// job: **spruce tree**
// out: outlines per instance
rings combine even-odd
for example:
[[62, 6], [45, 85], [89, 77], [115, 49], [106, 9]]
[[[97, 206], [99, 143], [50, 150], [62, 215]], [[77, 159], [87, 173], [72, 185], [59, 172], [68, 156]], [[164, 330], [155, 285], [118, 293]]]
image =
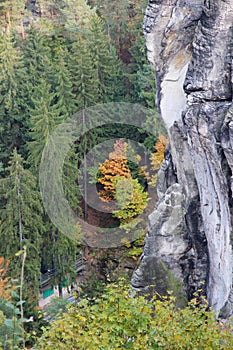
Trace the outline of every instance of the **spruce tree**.
[[0, 158], [4, 166], [7, 166], [10, 155], [13, 151], [14, 147], [20, 148], [25, 142], [27, 128], [26, 125], [26, 119], [24, 113], [23, 102], [21, 98], [23, 88], [22, 83], [24, 72], [22, 65], [22, 58], [19, 52], [17, 51], [15, 43], [11, 35], [5, 34], [0, 34], [0, 68], [1, 72], [0, 83], [0, 125], [1, 123], [0, 132]]
[[[39, 290], [40, 262], [41, 264], [40, 253], [41, 245], [44, 228], [43, 217], [43, 210], [40, 198], [40, 194], [37, 188], [36, 180], [29, 170], [24, 168], [24, 162], [22, 157], [14, 150], [8, 167], [9, 176], [0, 181], [1, 197], [2, 208], [1, 213], [1, 229], [0, 233], [1, 241], [0, 254], [11, 261], [10, 268], [11, 275], [19, 279], [21, 267], [21, 257], [14, 255], [25, 246], [27, 247], [27, 257], [25, 265], [25, 284], [24, 288], [25, 294], [30, 289], [32, 303], [35, 307], [39, 294]], [[25, 306], [30, 308], [30, 304]]]
[[83, 39], [79, 36], [73, 45], [69, 65], [71, 74], [73, 78], [73, 91], [77, 108], [82, 114], [80, 126], [80, 133], [83, 137], [78, 142], [77, 151], [79, 156], [80, 162], [83, 160], [84, 190], [84, 201], [85, 205], [84, 212], [84, 219], [87, 220], [87, 176], [86, 153], [95, 145], [96, 139], [95, 132], [87, 136], [86, 131], [90, 129], [92, 125], [92, 121], [86, 117], [86, 108], [97, 103], [99, 99], [98, 90], [98, 81], [96, 71], [93, 65], [91, 54], [86, 41], [82, 40]]
[[25, 89], [27, 93], [27, 97], [29, 106], [30, 106], [30, 97], [33, 92], [35, 88], [42, 79], [46, 80], [48, 78], [51, 67], [51, 51], [46, 38], [42, 35], [40, 31], [32, 27], [27, 33], [27, 39], [22, 45], [21, 52], [22, 50], [23, 59], [25, 70]]
[[72, 78], [73, 87], [73, 91], [75, 98], [76, 105], [79, 110], [84, 109], [98, 102], [98, 80], [95, 68], [93, 64], [92, 57], [88, 44], [87, 40], [83, 40], [83, 38], [78, 35], [76, 40], [72, 46], [70, 58], [68, 65]]
[[70, 34], [75, 33], [83, 34], [87, 32], [90, 24], [90, 20], [92, 16], [95, 12], [95, 9], [91, 9], [87, 4], [87, 0], [63, 0], [63, 5], [64, 3], [63, 9], [61, 10], [63, 17], [64, 21], [64, 25], [67, 30]]
[[29, 161], [32, 166], [37, 170], [40, 163], [43, 150], [48, 140], [52, 133], [55, 129], [57, 125], [61, 123], [64, 118], [61, 113], [61, 108], [55, 103], [56, 93], [51, 91], [51, 86], [42, 79], [38, 85], [37, 85], [31, 98], [32, 99], [33, 107], [29, 109], [31, 121], [31, 128], [30, 135], [31, 141], [28, 142], [29, 156]]
[[79, 173], [78, 168], [78, 155], [76, 151], [76, 144], [72, 145], [70, 150], [65, 158], [63, 168], [62, 180], [64, 191], [66, 198], [68, 201], [70, 206], [74, 211], [80, 215], [81, 215], [81, 209], [79, 206], [79, 204], [81, 197], [80, 189], [78, 183], [78, 177]]
[[123, 54], [122, 49], [122, 42], [125, 35], [126, 30], [127, 26], [128, 13], [129, 1], [127, 0], [117, 0], [113, 1], [105, 0], [94, 0], [93, 3], [97, 8], [100, 15], [106, 22], [108, 34], [109, 42], [115, 46], [117, 50], [118, 54], [118, 58], [121, 59]]
[[[29, 162], [33, 168], [38, 174], [38, 168], [40, 164], [42, 153], [45, 146], [48, 141], [52, 136], [57, 126], [63, 122], [69, 116], [74, 112], [75, 108], [73, 93], [71, 90], [71, 80], [69, 71], [67, 69], [63, 55], [57, 55], [54, 59], [53, 65], [50, 66], [49, 74], [46, 78], [42, 76], [35, 88], [31, 97], [31, 102], [32, 106], [29, 110], [31, 124], [30, 141], [28, 142], [29, 156]], [[62, 284], [67, 278], [70, 283], [74, 281], [76, 276], [73, 266], [76, 257], [77, 247], [77, 242], [68, 238], [55, 227], [51, 223], [49, 217], [46, 217], [46, 232], [43, 237], [43, 248], [42, 252], [43, 262], [49, 269], [54, 268], [54, 274], [51, 282], [54, 287], [58, 285], [60, 295], [62, 290]], [[78, 205], [79, 201], [79, 191], [77, 183], [78, 166], [75, 151], [74, 145], [64, 161], [63, 180], [64, 192], [72, 208], [77, 211], [79, 209]], [[56, 188], [54, 188], [55, 193], [55, 197], [51, 199], [51, 205], [56, 205]], [[59, 145], [53, 145], [59, 153]], [[51, 187], [56, 183], [51, 179]], [[52, 77], [51, 71], [54, 73]], [[56, 174], [51, 175], [56, 177]]]
[[52, 88], [56, 95], [55, 100], [60, 111], [64, 118], [70, 117], [76, 112], [75, 95], [72, 91], [72, 77], [67, 65], [66, 59], [67, 53], [65, 49], [61, 48], [58, 53], [56, 58], [54, 60], [52, 66], [53, 66], [52, 71], [52, 78], [51, 76]]
[[77, 246], [77, 242], [69, 238], [48, 222], [47, 225], [47, 232], [44, 236], [44, 240], [42, 252], [42, 256], [43, 264], [49, 269], [53, 269], [54, 273], [50, 282], [52, 286], [58, 287], [59, 295], [62, 296], [62, 286], [70, 286], [75, 283], [77, 279], [77, 275], [75, 269], [76, 256], [79, 251]]
[[103, 20], [95, 14], [91, 19], [90, 26], [90, 35], [88, 38], [89, 48], [92, 58], [93, 67], [96, 72], [96, 76], [98, 87], [98, 94], [100, 102], [107, 102], [112, 101], [117, 94], [117, 90], [119, 90], [120, 68], [115, 48], [108, 42], [107, 32], [106, 34]]

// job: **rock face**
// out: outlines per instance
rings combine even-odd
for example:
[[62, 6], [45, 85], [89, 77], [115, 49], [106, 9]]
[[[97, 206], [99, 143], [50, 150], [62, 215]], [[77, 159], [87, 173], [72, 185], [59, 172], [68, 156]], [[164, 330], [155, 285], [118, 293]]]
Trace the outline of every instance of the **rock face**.
[[133, 275], [131, 284], [134, 289], [144, 291], [153, 283], [157, 289], [168, 289], [173, 287], [169, 273], [181, 284], [181, 290], [190, 298], [195, 290], [201, 288], [206, 295], [211, 306], [224, 317], [228, 317], [232, 312], [232, 247], [231, 242], [233, 233], [232, 229], [233, 157], [233, 111], [232, 96], [233, 28], [233, 0], [150, 0], [147, 8], [144, 23], [144, 29], [148, 52], [148, 58], [155, 70], [157, 87], [157, 104], [161, 115], [167, 128], [170, 140], [170, 145], [159, 173], [157, 188], [159, 199], [154, 211], [149, 218], [149, 229], [146, 239], [144, 251], [138, 268]]

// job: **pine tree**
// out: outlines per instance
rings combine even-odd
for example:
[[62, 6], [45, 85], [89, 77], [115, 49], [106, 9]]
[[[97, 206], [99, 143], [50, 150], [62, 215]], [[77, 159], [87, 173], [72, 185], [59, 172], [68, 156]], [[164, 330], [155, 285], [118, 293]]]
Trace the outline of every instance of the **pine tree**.
[[[72, 90], [72, 82], [71, 75], [66, 64], [68, 52], [61, 46], [57, 51], [52, 64], [51, 78], [50, 79], [52, 85], [51, 89], [55, 92], [54, 104], [61, 118], [62, 122], [73, 115], [76, 111], [75, 96]], [[75, 143], [71, 147], [71, 148], [66, 156], [64, 161], [63, 172], [63, 180], [64, 190], [68, 200], [72, 208], [76, 211], [80, 211], [78, 204], [80, 200], [80, 192], [78, 184], [77, 186], [78, 178], [78, 156]], [[59, 117], [57, 120], [59, 125]]]
[[81, 215], [81, 209], [78, 204], [79, 204], [81, 197], [80, 188], [78, 184], [78, 177], [79, 173], [78, 168], [78, 155], [76, 152], [76, 144], [72, 145], [70, 150], [65, 158], [64, 162], [63, 171], [63, 176], [62, 180], [64, 189], [65, 196], [68, 201], [70, 206], [73, 210]]
[[8, 110], [12, 110], [14, 107], [14, 100], [16, 95], [17, 89], [17, 84], [16, 75], [17, 65], [19, 60], [17, 52], [14, 46], [14, 42], [11, 36], [7, 35], [1, 34], [0, 39], [0, 54], [1, 74], [1, 78], [0, 82], [1, 86], [1, 105], [4, 103], [5, 108]]
[[43, 215], [43, 211], [40, 199], [40, 195], [37, 189], [36, 180], [29, 170], [25, 169], [22, 157], [14, 150], [8, 167], [9, 176], [0, 182], [2, 210], [1, 211], [1, 229], [0, 233], [1, 241], [0, 254], [11, 261], [10, 268], [11, 276], [19, 277], [21, 268], [21, 259], [15, 254], [25, 246], [27, 247], [27, 257], [25, 267], [25, 293], [29, 287], [33, 303], [35, 306], [39, 293], [39, 287], [38, 282], [40, 274], [40, 252], [42, 235], [44, 230]]
[[[20, 151], [27, 160], [29, 153], [28, 145], [32, 140], [32, 135], [34, 131], [31, 130], [32, 126], [32, 120], [31, 115], [38, 106], [39, 109], [39, 101], [36, 100], [43, 96], [40, 91], [40, 86], [43, 80], [45, 85], [49, 78], [49, 73], [51, 70], [51, 50], [48, 43], [39, 31], [32, 27], [27, 33], [27, 39], [21, 44], [22, 59], [24, 74], [19, 82], [19, 88], [18, 92], [20, 108], [25, 120], [25, 125], [26, 131], [24, 141], [24, 145]], [[42, 92], [46, 95], [45, 91]], [[37, 107], [34, 107], [36, 103]]]
[[[49, 177], [49, 183], [46, 182], [46, 186], [49, 187], [47, 201], [49, 201], [46, 206], [49, 213], [60, 215], [58, 219], [62, 223], [62, 227], [66, 226], [66, 232], [64, 233], [59, 230], [59, 223], [56, 228], [51, 222], [49, 217], [46, 215], [46, 232], [43, 238], [43, 244], [42, 257], [43, 265], [47, 267], [47, 269], [54, 269], [54, 273], [51, 282], [52, 286], [58, 286], [60, 295], [62, 294], [62, 285], [67, 279], [69, 285], [75, 281], [77, 276], [75, 272], [74, 265], [76, 259], [76, 255], [78, 251], [77, 244], [78, 233], [75, 224], [72, 228], [72, 223], [68, 220], [65, 209], [66, 204], [65, 201], [68, 200], [70, 206], [76, 213], [81, 211], [78, 205], [80, 201], [80, 194], [78, 184], [77, 186], [78, 168], [77, 157], [74, 151], [75, 149], [75, 145], [73, 145], [64, 160], [62, 179], [63, 188], [57, 187], [57, 177], [59, 172], [57, 159], [65, 154], [58, 154], [60, 150], [59, 151], [60, 144], [54, 144], [52, 138], [51, 147], [55, 146], [55, 151], [58, 156], [51, 159], [52, 163], [52, 171]], [[59, 195], [63, 190], [66, 198], [66, 200], [63, 196], [62, 201]], [[50, 172], [49, 168], [50, 164], [50, 160], [48, 158], [48, 163], [45, 170]], [[66, 235], [70, 234], [70, 238]]]

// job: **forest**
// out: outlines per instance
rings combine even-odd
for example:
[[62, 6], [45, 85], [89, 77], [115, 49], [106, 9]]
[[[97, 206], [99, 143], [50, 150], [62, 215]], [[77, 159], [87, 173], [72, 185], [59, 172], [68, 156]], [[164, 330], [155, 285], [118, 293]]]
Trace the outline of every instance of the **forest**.
[[[197, 348], [225, 349], [226, 344], [233, 344], [230, 330], [227, 325], [217, 324], [213, 313], [209, 312], [206, 300], [197, 295], [184, 310], [177, 309], [174, 295], [152, 297], [135, 296], [129, 292], [129, 280], [140, 256], [148, 224], [140, 215], [147, 215], [152, 211], [156, 196], [154, 190], [158, 171], [163, 161], [168, 140], [166, 131], [155, 107], [155, 77], [147, 58], [142, 26], [147, 0], [94, 0], [90, 1], [78, 0], [44, 1], [5, 0], [0, 2], [0, 180], [0, 349], [190, 349], [190, 344]], [[62, 184], [66, 200], [80, 221], [97, 228], [87, 233], [79, 223], [73, 228], [78, 237], [66, 234], [56, 226], [42, 200], [40, 184], [40, 172], [44, 149], [59, 126], [65, 129], [69, 119], [76, 113], [82, 115], [79, 127], [88, 130], [73, 142], [63, 160]], [[91, 127], [96, 123], [86, 113], [96, 106], [107, 105], [109, 115], [119, 102], [123, 108], [130, 105], [142, 107], [145, 120], [141, 127], [129, 125], [114, 123], [111, 115], [102, 127]], [[97, 237], [102, 227], [107, 235], [114, 228], [121, 239], [119, 244], [102, 246]], [[38, 302], [55, 289], [59, 295], [43, 309]], [[68, 291], [73, 296], [71, 304], [63, 294]], [[89, 165], [87, 157], [93, 148], [95, 152]], [[101, 158], [101, 144], [105, 145], [106, 156]], [[47, 289], [43, 289], [43, 276], [48, 277]], [[66, 213], [59, 213], [60, 219], [66, 221]], [[81, 258], [83, 269], [76, 269]], [[81, 171], [83, 180], [80, 186], [78, 181]], [[127, 238], [132, 230], [136, 238]], [[94, 205], [94, 200], [98, 201], [98, 211]], [[52, 206], [59, 200], [54, 196]], [[53, 164], [58, 159], [54, 155]]]

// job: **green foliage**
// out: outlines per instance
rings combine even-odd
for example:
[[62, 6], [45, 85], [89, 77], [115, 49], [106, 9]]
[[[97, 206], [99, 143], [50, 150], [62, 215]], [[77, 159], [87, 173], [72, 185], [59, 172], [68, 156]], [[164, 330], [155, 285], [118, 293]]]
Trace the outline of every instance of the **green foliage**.
[[64, 116], [62, 116], [59, 106], [55, 101], [56, 94], [51, 91], [51, 86], [43, 80], [41, 80], [35, 89], [32, 99], [33, 106], [30, 110], [31, 126], [30, 136], [31, 140], [28, 144], [29, 154], [29, 162], [34, 168], [38, 169], [40, 163], [43, 150], [49, 138], [57, 125], [63, 120]]
[[21, 269], [21, 257], [14, 255], [26, 245], [27, 249], [28, 258], [25, 265], [25, 274], [26, 276], [25, 291], [26, 295], [29, 288], [31, 301], [29, 304], [36, 305], [38, 293], [38, 281], [40, 273], [40, 251], [42, 239], [42, 235], [44, 230], [43, 217], [43, 211], [40, 199], [40, 195], [37, 189], [36, 180], [29, 170], [24, 168], [24, 163], [22, 157], [14, 150], [8, 170], [10, 175], [6, 178], [1, 180], [0, 185], [1, 201], [3, 205], [1, 216], [0, 236], [1, 240], [0, 254], [11, 261], [10, 270], [11, 276], [19, 277]]
[[44, 317], [49, 321], [54, 320], [54, 319], [68, 311], [66, 307], [70, 304], [68, 299], [67, 298], [59, 297], [53, 297], [49, 305], [44, 312]]
[[63, 169], [63, 176], [62, 180], [63, 182], [64, 192], [69, 203], [72, 209], [82, 215], [81, 210], [78, 204], [80, 202], [81, 196], [80, 189], [77, 183], [78, 183], [78, 177], [79, 173], [78, 168], [78, 156], [76, 152], [75, 151], [75, 146], [72, 146], [66, 157], [65, 157]]
[[24, 72], [22, 66], [21, 58], [19, 52], [17, 52], [16, 43], [10, 35], [0, 34], [0, 68], [1, 72], [0, 85], [0, 125], [1, 123], [0, 132], [0, 157], [2, 162], [6, 166], [10, 156], [13, 151], [14, 147], [20, 148], [20, 147], [25, 141], [25, 117], [21, 114], [22, 102], [19, 97], [21, 93], [21, 80]]
[[[1, 287], [3, 287], [3, 290], [1, 290], [0, 301], [0, 346], [3, 346], [3, 349], [9, 350], [14, 349], [18, 349], [20, 344], [24, 343], [25, 334], [23, 325], [26, 320], [23, 316], [23, 312], [24, 302], [22, 299], [23, 275], [21, 275], [21, 281], [20, 286], [15, 284], [19, 281], [8, 278], [6, 279], [5, 277], [9, 263], [9, 260], [0, 270], [0, 275]], [[24, 262], [22, 262], [22, 267], [21, 272], [24, 273]], [[21, 255], [22, 251], [18, 251], [16, 255]], [[3, 282], [7, 281], [7, 285]]]
[[77, 246], [77, 242], [69, 238], [62, 233], [49, 222], [47, 222], [47, 231], [44, 235], [44, 241], [45, 243], [41, 251], [43, 262], [45, 266], [49, 269], [51, 269], [53, 265], [55, 270], [50, 282], [51, 286], [58, 286], [59, 291], [59, 295], [62, 296], [62, 285], [65, 280], [68, 280], [68, 285], [70, 285], [76, 281], [77, 277], [76, 272], [73, 266], [76, 261], [76, 256], [79, 250]]
[[145, 231], [144, 230], [140, 236], [140, 238], [135, 241], [131, 243], [127, 242], [125, 243], [126, 247], [130, 248], [127, 252], [127, 256], [133, 258], [134, 260], [138, 260], [138, 259], [141, 255], [143, 252], [144, 239], [145, 235]]
[[19, 318], [20, 314], [20, 311], [18, 306], [16, 306], [16, 302], [1, 300], [0, 298], [0, 346], [3, 346], [3, 349], [9, 350], [14, 349], [19, 349], [18, 344], [19, 346], [22, 342], [22, 325]]
[[58, 109], [60, 113], [63, 117], [65, 119], [72, 116], [76, 112], [75, 97], [72, 91], [73, 86], [71, 73], [69, 71], [67, 62], [68, 60], [68, 51], [66, 47], [62, 47], [64, 46], [59, 41], [55, 43], [55, 47], [53, 50], [53, 57], [49, 79], [49, 83], [51, 84], [51, 90], [55, 92], [54, 104], [56, 104]]
[[20, 26], [21, 28], [21, 33], [23, 36], [23, 15], [25, 8], [25, 4], [24, 0], [5, 0], [0, 2], [0, 20], [1, 32], [5, 31], [6, 32], [8, 33], [13, 32], [17, 32]]
[[73, 43], [70, 54], [70, 58], [68, 64], [68, 66], [72, 76], [73, 88], [73, 93], [75, 97], [76, 108], [80, 110], [85, 108], [99, 101], [98, 90], [98, 79], [94, 66], [93, 68], [92, 56], [88, 46], [88, 42], [77, 36], [77, 40]]
[[114, 183], [116, 191], [115, 192], [115, 197], [117, 202], [117, 206], [121, 209], [113, 212], [113, 215], [120, 220], [122, 224], [129, 222], [133, 218], [142, 213], [146, 206], [149, 199], [148, 197], [148, 193], [143, 191], [142, 187], [139, 183], [137, 179], [128, 178], [130, 179], [123, 178], [116, 175]]
[[51, 50], [48, 44], [48, 39], [33, 27], [27, 32], [27, 40], [22, 43], [21, 46], [23, 61], [25, 67], [24, 88], [26, 91], [25, 101], [31, 108], [31, 95], [38, 84], [42, 80], [46, 80], [49, 74], [49, 71], [51, 67]]
[[96, 15], [91, 19], [90, 26], [90, 34], [88, 37], [88, 42], [89, 48], [92, 58], [92, 62], [94, 70], [95, 70], [98, 82], [98, 91], [99, 101], [104, 102], [109, 102], [114, 100], [118, 95], [119, 97], [121, 87], [119, 83], [120, 77], [120, 67], [117, 56], [116, 52], [113, 46], [109, 44], [107, 35], [105, 31], [104, 22]]
[[63, 4], [64, 4], [63, 8], [61, 11], [63, 15], [63, 19], [64, 21], [63, 23], [68, 32], [73, 33], [77, 33], [85, 34], [88, 30], [90, 25], [90, 21], [95, 12], [95, 9], [91, 9], [87, 4], [86, 0], [63, 0]]
[[167, 297], [149, 300], [142, 296], [137, 297], [131, 296], [127, 288], [125, 288], [121, 282], [118, 285], [114, 284], [107, 286], [106, 291], [102, 296], [96, 299], [94, 304], [89, 304], [87, 300], [82, 300], [79, 304], [74, 307], [70, 307], [68, 313], [63, 315], [60, 319], [54, 321], [50, 329], [45, 330], [44, 334], [35, 347], [37, 350], [46, 348], [47, 350], [58, 349], [109, 349], [127, 349], [142, 350], [167, 349], [171, 350], [186, 349], [216, 349], [230, 349], [233, 345], [233, 337], [230, 324], [221, 325], [215, 319], [215, 313], [207, 311], [207, 302], [202, 298], [196, 298], [191, 301], [188, 306], [183, 309], [177, 309], [175, 303], [175, 298], [171, 295]]

